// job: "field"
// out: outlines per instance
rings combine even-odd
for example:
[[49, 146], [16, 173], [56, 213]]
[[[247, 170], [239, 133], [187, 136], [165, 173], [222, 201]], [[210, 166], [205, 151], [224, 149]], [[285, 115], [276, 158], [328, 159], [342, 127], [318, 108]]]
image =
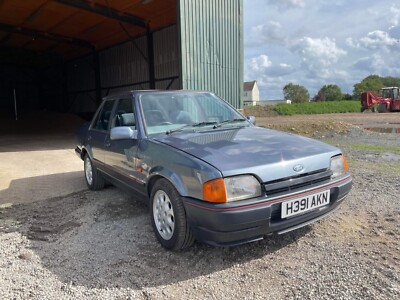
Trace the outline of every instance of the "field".
[[249, 106], [244, 109], [246, 115], [262, 116], [275, 115], [287, 115], [310, 114], [324, 114], [339, 113], [343, 113], [360, 112], [360, 101], [328, 101], [326, 102], [312, 102], [297, 104], [279, 104], [272, 106], [262, 107], [264, 106]]

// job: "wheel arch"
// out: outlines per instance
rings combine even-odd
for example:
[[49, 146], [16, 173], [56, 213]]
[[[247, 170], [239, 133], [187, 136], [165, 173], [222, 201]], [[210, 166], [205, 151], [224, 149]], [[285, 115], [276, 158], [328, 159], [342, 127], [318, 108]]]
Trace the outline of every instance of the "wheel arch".
[[93, 156], [92, 151], [90, 145], [85, 145], [87, 146], [83, 146], [81, 152], [81, 159], [83, 160], [86, 154], [88, 155], [91, 160], [93, 160]]
[[151, 192], [154, 185], [159, 179], [165, 179], [170, 182], [170, 183], [178, 192], [181, 196], [183, 196], [187, 195], [187, 189], [180, 177], [174, 172], [170, 170], [160, 167], [156, 167], [151, 171], [147, 186], [147, 195], [150, 197]]

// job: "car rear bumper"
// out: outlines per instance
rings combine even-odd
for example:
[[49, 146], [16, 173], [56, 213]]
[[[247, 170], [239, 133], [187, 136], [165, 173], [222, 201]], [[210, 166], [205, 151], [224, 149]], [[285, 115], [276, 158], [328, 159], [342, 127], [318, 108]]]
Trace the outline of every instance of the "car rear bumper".
[[[185, 207], [191, 229], [196, 239], [209, 244], [219, 246], [228, 246], [240, 244], [261, 239], [270, 234], [275, 233], [281, 234], [305, 226], [321, 219], [327, 216], [338, 208], [342, 201], [350, 191], [352, 186], [352, 180], [350, 176], [337, 181], [288, 194], [278, 196], [280, 197], [250, 199], [239, 203], [214, 204], [190, 198], [184, 198]], [[299, 197], [303, 195], [311, 194], [324, 189], [330, 189], [330, 203], [326, 205], [293, 217], [282, 219], [280, 210], [282, 202]]]

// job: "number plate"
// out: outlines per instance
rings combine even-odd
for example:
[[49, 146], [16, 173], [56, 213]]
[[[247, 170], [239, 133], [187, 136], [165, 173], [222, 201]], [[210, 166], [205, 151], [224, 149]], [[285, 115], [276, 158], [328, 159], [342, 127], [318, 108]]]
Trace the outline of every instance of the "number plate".
[[281, 218], [285, 218], [297, 215], [314, 209], [320, 207], [327, 205], [330, 201], [330, 190], [325, 191], [313, 194], [299, 198], [284, 202], [282, 202], [281, 209]]

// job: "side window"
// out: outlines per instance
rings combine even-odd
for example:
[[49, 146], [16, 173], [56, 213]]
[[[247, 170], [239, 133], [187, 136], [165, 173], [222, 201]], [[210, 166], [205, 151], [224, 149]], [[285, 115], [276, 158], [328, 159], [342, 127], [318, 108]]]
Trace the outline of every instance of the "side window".
[[124, 99], [120, 99], [117, 105], [116, 112], [113, 118], [111, 127], [128, 126], [132, 128], [132, 129], [136, 129], [136, 120], [133, 107], [133, 102], [132, 98], [128, 98]]
[[115, 101], [116, 100], [109, 100], [104, 103], [104, 104], [102, 109], [98, 115], [97, 118], [94, 123], [92, 128], [94, 129], [101, 130], [108, 130], [108, 127], [112, 111]]
[[398, 99], [399, 97], [399, 90], [397, 89], [393, 89], [394, 97], [394, 99]]

